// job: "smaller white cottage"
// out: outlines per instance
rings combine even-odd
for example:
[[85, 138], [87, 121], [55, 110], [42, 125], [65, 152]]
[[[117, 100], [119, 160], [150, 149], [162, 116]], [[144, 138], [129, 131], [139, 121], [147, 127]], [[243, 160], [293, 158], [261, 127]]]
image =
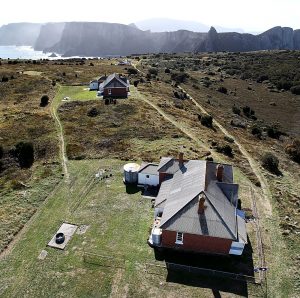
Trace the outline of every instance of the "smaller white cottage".
[[99, 81], [97, 80], [93, 80], [92, 82], [91, 80], [89, 87], [90, 91], [97, 90], [99, 89]]
[[143, 186], [158, 186], [159, 184], [159, 174], [157, 170], [159, 165], [150, 163], [148, 164], [142, 165], [138, 173], [138, 185]]

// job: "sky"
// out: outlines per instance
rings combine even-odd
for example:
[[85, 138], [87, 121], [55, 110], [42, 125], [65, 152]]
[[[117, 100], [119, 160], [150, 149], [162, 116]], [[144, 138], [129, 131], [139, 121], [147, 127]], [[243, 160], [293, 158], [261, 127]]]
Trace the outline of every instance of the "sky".
[[95, 0], [82, 1], [70, 0], [50, 0], [46, 1], [40, 0], [2, 0], [0, 7], [0, 25], [15, 22], [35, 22], [80, 21], [110, 22], [127, 24], [151, 18], [167, 18], [183, 20], [196, 21], [211, 26], [220, 26], [230, 28], [241, 28], [246, 32], [261, 32], [278, 25], [291, 27], [295, 29], [300, 29], [300, 0], [199, 0], [150, 0], [146, 1], [140, 0], [115, 0], [111, 1]]

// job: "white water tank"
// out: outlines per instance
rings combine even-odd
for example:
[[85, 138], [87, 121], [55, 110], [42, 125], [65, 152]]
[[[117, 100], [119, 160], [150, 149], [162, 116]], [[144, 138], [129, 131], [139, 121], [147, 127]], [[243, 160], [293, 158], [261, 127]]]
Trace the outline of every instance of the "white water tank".
[[153, 228], [152, 233], [152, 237], [153, 245], [160, 245], [161, 243], [161, 238], [162, 230], [159, 228]]
[[124, 166], [124, 183], [127, 184], [137, 184], [138, 180], [138, 172], [141, 166], [135, 163], [129, 163], [125, 165]]

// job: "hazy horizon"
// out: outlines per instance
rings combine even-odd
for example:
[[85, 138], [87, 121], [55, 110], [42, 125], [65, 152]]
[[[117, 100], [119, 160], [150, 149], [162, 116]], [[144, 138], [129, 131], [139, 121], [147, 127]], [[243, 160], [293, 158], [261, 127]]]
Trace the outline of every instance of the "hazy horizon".
[[285, 26], [300, 30], [300, 17], [297, 15], [300, 10], [300, 1], [296, 0], [286, 0], [284, 3], [280, 0], [270, 0], [262, 1], [254, 0], [250, 2], [246, 1], [230, 0], [226, 1], [218, 0], [206, 1], [186, 0], [182, 6], [182, 1], [174, 0], [160, 1], [154, 0], [150, 3], [143, 3], [137, 0], [128, 1], [125, 6], [123, 1], [115, 0], [113, 7], [107, 2], [100, 2], [96, 0], [90, 0], [86, 6], [74, 4], [74, 1], [67, 0], [63, 1], [53, 0], [47, 6], [39, 5], [33, 0], [22, 1], [12, 0], [1, 4], [0, 25], [23, 22], [35, 23], [85, 21], [88, 22], [103, 22], [127, 24], [134, 23], [148, 19], [165, 18], [177, 20], [198, 22], [208, 26], [218, 26], [228, 28], [239, 28], [246, 32], [263, 32], [275, 26]]

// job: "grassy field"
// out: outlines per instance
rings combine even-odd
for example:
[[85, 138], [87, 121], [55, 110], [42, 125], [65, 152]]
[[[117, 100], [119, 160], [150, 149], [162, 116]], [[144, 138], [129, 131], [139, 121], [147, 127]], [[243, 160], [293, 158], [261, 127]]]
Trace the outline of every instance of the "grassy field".
[[[122, 181], [122, 167], [123, 163], [117, 160], [92, 160], [88, 161], [69, 161], [69, 167], [72, 179], [70, 185], [61, 182], [42, 207], [40, 212], [33, 220], [22, 238], [15, 246], [10, 255], [0, 262], [0, 296], [5, 297], [51, 297], [55, 296], [74, 297], [118, 297], [124, 295], [131, 297], [151, 297], [159, 295], [163, 297], [181, 297], [184, 291], [186, 297], [208, 297], [212, 295], [212, 289], [205, 289], [210, 283], [203, 277], [197, 287], [191, 285], [191, 281], [186, 285], [181, 284], [182, 279], [179, 275], [171, 277], [166, 271], [154, 274], [147, 274], [145, 270], [154, 262], [153, 250], [146, 243], [153, 216], [150, 201], [141, 197], [139, 192], [131, 194], [126, 193], [126, 189]], [[67, 222], [80, 225], [90, 226], [84, 235], [75, 234], [63, 252], [46, 246], [49, 241], [62, 222]], [[220, 281], [220, 287], [215, 281], [214, 288], [227, 298], [233, 294], [225, 294], [224, 283]], [[108, 178], [101, 180], [96, 180], [94, 174], [101, 169], [106, 171]], [[48, 254], [44, 260], [37, 259], [42, 250], [46, 250]], [[239, 287], [236, 283], [234, 293], [241, 293]], [[237, 179], [245, 179], [243, 175], [237, 174]], [[247, 290], [243, 289], [243, 293], [251, 292], [251, 287]], [[86, 253], [93, 253], [100, 256], [90, 256]], [[105, 256], [113, 257], [108, 260]]]

